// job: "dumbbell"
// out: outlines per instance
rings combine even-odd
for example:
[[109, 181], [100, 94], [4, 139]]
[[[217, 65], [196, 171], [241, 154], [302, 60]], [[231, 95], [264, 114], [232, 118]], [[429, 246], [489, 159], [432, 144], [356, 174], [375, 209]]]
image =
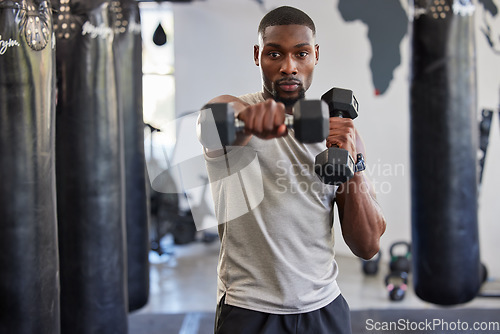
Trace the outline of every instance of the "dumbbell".
[[[343, 183], [353, 177], [355, 172], [364, 169], [364, 161], [359, 153], [357, 157], [357, 162], [355, 162], [347, 150], [332, 146], [316, 156], [315, 163], [315, 172], [324, 184], [338, 185]], [[338, 117], [355, 119], [358, 115], [358, 103], [351, 89], [350, 90], [333, 87], [320, 98], [328, 104], [330, 117]]]
[[[219, 148], [234, 143], [237, 133], [244, 130], [245, 126], [244, 122], [235, 117], [235, 112], [231, 104], [225, 103], [213, 103], [205, 105], [201, 112], [199, 120], [200, 130], [199, 134], [201, 143], [207, 148]], [[301, 99], [293, 106], [293, 116], [286, 114], [284, 123], [287, 127], [293, 129], [297, 140], [303, 143], [313, 143], [325, 140], [329, 132], [329, 113], [327, 104], [322, 100], [307, 100]]]

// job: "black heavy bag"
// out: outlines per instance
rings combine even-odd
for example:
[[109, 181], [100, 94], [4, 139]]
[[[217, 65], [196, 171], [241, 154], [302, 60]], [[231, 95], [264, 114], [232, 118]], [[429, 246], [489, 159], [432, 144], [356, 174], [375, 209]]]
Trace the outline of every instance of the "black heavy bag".
[[139, 7], [135, 0], [113, 1], [112, 11], [115, 31], [114, 52], [116, 59], [116, 69], [119, 109], [123, 117], [124, 140], [126, 222], [127, 232], [127, 258], [129, 311], [136, 310], [144, 306], [148, 301], [149, 289], [149, 263], [148, 259], [149, 249], [148, 196], [146, 192], [146, 174], [144, 144], [144, 130], [142, 102], [142, 44]]
[[415, 0], [412, 27], [412, 58], [410, 100], [411, 124], [411, 173], [412, 195], [412, 250], [415, 292], [421, 299], [435, 304], [450, 305], [467, 302], [476, 296], [480, 286], [480, 270], [477, 213], [477, 163], [478, 141], [476, 114], [476, 82], [473, 7], [470, 1], [420, 1]]
[[59, 277], [56, 208], [55, 161], [55, 126], [54, 122], [55, 104], [55, 51], [52, 36], [52, 16], [49, 1], [0, 1], [0, 224], [0, 333], [32, 334], [36, 333], [49, 334], [60, 333], [59, 318]]
[[123, 162], [120, 121], [117, 104], [113, 44], [114, 32], [110, 25], [109, 3], [105, 1], [71, 0], [55, 1], [57, 11], [54, 15], [57, 40], [58, 101], [56, 111], [56, 164], [61, 277], [61, 332], [70, 334], [89, 333], [127, 334], [127, 311], [128, 307], [126, 277], [125, 231], [122, 177]]

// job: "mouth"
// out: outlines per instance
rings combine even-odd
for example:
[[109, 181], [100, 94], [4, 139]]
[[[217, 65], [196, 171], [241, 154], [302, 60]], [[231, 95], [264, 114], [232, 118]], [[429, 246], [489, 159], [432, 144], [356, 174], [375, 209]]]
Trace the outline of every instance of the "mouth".
[[277, 84], [282, 91], [289, 92], [293, 92], [298, 90], [301, 85], [301, 82], [297, 80], [281, 80], [277, 82]]

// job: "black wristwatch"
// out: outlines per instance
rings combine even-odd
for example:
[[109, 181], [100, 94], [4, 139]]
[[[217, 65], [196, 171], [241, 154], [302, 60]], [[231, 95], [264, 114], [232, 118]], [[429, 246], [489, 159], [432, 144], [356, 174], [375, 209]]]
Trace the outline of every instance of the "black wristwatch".
[[366, 168], [364, 157], [362, 153], [358, 153], [357, 156], [357, 160], [355, 166], [355, 173], [357, 172], [364, 171]]

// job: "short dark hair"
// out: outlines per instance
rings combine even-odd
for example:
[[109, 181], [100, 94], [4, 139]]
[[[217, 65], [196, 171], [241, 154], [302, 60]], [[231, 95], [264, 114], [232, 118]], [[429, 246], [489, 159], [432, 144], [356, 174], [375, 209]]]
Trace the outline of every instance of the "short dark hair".
[[312, 31], [314, 37], [316, 33], [315, 25], [312, 19], [304, 12], [296, 8], [288, 6], [282, 6], [268, 12], [262, 19], [259, 25], [258, 30], [258, 34], [263, 34], [266, 28], [271, 26], [286, 25], [290, 25], [294, 24], [308, 26]]

